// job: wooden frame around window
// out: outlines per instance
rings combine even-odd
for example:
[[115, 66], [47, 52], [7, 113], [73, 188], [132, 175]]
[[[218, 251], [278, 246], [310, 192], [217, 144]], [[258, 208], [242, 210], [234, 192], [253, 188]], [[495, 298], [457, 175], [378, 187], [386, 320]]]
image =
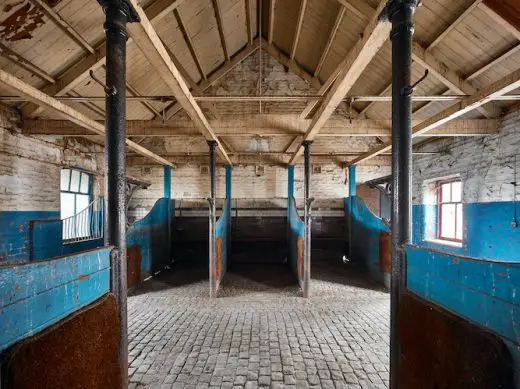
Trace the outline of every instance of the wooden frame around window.
[[[463, 237], [457, 238], [457, 233], [459, 225], [462, 229], [462, 235], [463, 233], [463, 220], [464, 216], [462, 211], [462, 215], [459, 221], [459, 216], [457, 210], [460, 205], [461, 209], [463, 207], [462, 196], [462, 182], [458, 177], [453, 179], [445, 180], [441, 180], [437, 182], [437, 204], [438, 208], [437, 229], [436, 238], [440, 240], [448, 241], [458, 243], [462, 243]], [[455, 223], [454, 230], [455, 232], [454, 237], [443, 236], [442, 232], [443, 220], [443, 214], [442, 209], [443, 205], [450, 205], [450, 204], [455, 206]], [[453, 183], [461, 183], [460, 200], [458, 201], [453, 201]], [[450, 185], [450, 201], [444, 201], [443, 196], [443, 186]]]

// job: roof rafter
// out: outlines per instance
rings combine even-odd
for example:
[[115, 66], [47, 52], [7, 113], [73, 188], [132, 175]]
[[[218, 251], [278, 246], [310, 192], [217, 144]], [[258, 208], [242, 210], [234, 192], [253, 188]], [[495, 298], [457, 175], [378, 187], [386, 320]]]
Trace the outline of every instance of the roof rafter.
[[[449, 107], [437, 114], [415, 126], [412, 129], [412, 138], [423, 135], [439, 126], [447, 123], [452, 120], [485, 104], [490, 101], [493, 97], [503, 95], [512, 91], [520, 87], [520, 70], [517, 70], [486, 88], [465, 99], [462, 101]], [[388, 142], [368, 152], [352, 161], [352, 165], [365, 161], [391, 149], [392, 143]]]
[[223, 24], [223, 20], [221, 10], [219, 5], [218, 0], [212, 0], [212, 3], [214, 10], [221, 43], [225, 59], [228, 63], [230, 61], [230, 57], [225, 37]]
[[269, 45], [273, 44], [274, 34], [275, 13], [276, 0], [270, 0], [270, 7], [269, 20], [268, 41]]
[[[80, 58], [72, 65], [63, 71], [61, 76], [57, 79], [55, 83], [49, 85], [41, 89], [45, 94], [53, 96], [56, 95], [64, 95], [71, 90], [78, 86], [83, 80], [89, 76], [89, 71], [98, 69], [105, 62], [106, 52], [106, 41], [102, 41], [96, 48], [94, 54], [90, 53], [85, 56]], [[161, 20], [167, 15], [182, 4], [187, 0], [157, 0], [146, 7], [146, 16], [155, 23]], [[41, 108], [34, 104], [29, 104], [22, 108], [23, 117], [33, 117], [41, 112]], [[126, 43], [130, 42], [130, 38]]]
[[250, 1], [252, 0], [244, 0], [245, 2], [246, 23], [246, 30], [249, 44], [253, 44], [253, 32], [251, 14], [251, 6]]
[[[412, 60], [431, 72], [437, 79], [443, 83], [450, 89], [458, 93], [470, 95], [476, 93], [477, 89], [469, 82], [457, 75], [457, 73], [438, 60], [430, 50], [426, 50], [417, 42], [413, 42], [412, 51]], [[487, 117], [497, 117], [501, 114], [501, 109], [493, 103], [491, 103], [480, 107], [477, 109]]]
[[295, 57], [299, 41], [301, 29], [303, 24], [303, 20], [307, 4], [307, 0], [301, 0], [299, 13], [294, 37], [293, 41], [290, 55], [290, 59], [294, 59]]
[[341, 6], [340, 11], [337, 16], [335, 23], [330, 31], [328, 39], [325, 47], [322, 53], [314, 74], [317, 78], [321, 70], [329, 52], [343, 18], [346, 11], [345, 6]]
[[[4, 71], [0, 69], [0, 81], [10, 89], [28, 98], [36, 104], [41, 105], [80, 126], [92, 132], [92, 134], [105, 135], [105, 128], [103, 124], [89, 118], [85, 115], [71, 107], [49, 96], [35, 88]], [[125, 140], [127, 146], [139, 154], [147, 157], [158, 163], [171, 166], [170, 162], [130, 140]]]
[[193, 98], [185, 81], [171, 59], [148, 18], [143, 10], [136, 0], [129, 0], [136, 10], [140, 18], [140, 23], [129, 23], [128, 30], [134, 41], [164, 81], [172, 91], [177, 100], [207, 140], [213, 140], [217, 143], [217, 147], [223, 158], [227, 161], [231, 163], [227, 154], [211, 127], [199, 106]]
[[205, 81], [207, 78], [206, 74], [203, 68], [198, 55], [193, 44], [193, 42], [189, 34], [185, 25], [178, 9], [175, 9], [173, 12], [178, 25], [183, 35], [185, 41], [201, 76]]
[[51, 75], [31, 62], [15, 52], [0, 42], [0, 53], [3, 57], [7, 59], [16, 65], [26, 70], [44, 80], [53, 84], [56, 82], [52, 75]]
[[[391, 28], [391, 24], [387, 18], [382, 15], [387, 2], [381, 1], [364, 31], [362, 38], [347, 55], [346, 59], [342, 62], [343, 66], [335, 82], [327, 94], [324, 100], [315, 114], [305, 135], [304, 141], [313, 140], [316, 135], [330, 117], [339, 104], [355, 83], [366, 67], [377, 53], [386, 40], [388, 39]], [[290, 163], [293, 163], [303, 152], [303, 146], [300, 146], [291, 158]]]

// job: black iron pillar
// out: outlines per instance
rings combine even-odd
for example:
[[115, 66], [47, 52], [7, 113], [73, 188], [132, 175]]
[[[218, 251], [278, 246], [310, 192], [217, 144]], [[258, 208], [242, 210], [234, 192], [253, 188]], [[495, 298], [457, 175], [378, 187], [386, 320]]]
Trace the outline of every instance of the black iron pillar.
[[406, 285], [406, 263], [405, 248], [411, 241], [411, 197], [412, 141], [411, 137], [412, 129], [411, 69], [412, 57], [413, 15], [418, 5], [421, 0], [390, 0], [387, 6], [388, 17], [392, 23], [391, 39], [392, 43], [392, 169], [393, 183], [392, 206], [392, 258], [391, 281], [391, 328], [390, 351], [390, 389], [398, 389], [398, 374], [401, 355], [398, 334], [398, 320], [400, 297]]
[[210, 192], [208, 200], [209, 202], [209, 261], [210, 283], [210, 297], [215, 298], [217, 294], [217, 280], [216, 257], [216, 188], [216, 148], [217, 142], [213, 140], [209, 140], [207, 141], [209, 148], [209, 158]]
[[127, 327], [127, 282], [126, 259], [126, 178], [125, 154], [126, 86], [126, 44], [127, 38], [126, 23], [139, 21], [138, 15], [128, 0], [98, 0], [105, 13], [106, 17], [104, 26], [106, 37], [106, 122], [105, 149], [105, 244], [114, 246], [111, 261], [111, 290], [116, 296], [120, 326], [119, 360], [121, 369], [122, 388], [128, 388], [128, 350]]
[[310, 156], [310, 147], [313, 141], [303, 141], [304, 151], [304, 194], [305, 198], [304, 215], [304, 261], [303, 272], [304, 270], [303, 279], [303, 297], [309, 297], [310, 293], [310, 280], [311, 276], [310, 272], [311, 260], [311, 207], [313, 199], [310, 197], [311, 189], [311, 184], [310, 179], [311, 175]]

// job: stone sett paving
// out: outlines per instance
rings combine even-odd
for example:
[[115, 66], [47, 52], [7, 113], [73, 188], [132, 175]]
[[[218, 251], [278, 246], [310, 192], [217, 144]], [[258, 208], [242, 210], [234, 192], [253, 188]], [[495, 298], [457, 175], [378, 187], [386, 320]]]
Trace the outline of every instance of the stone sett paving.
[[208, 298], [207, 268], [178, 266], [148, 281], [129, 298], [129, 372], [130, 388], [352, 388], [387, 388], [389, 379], [389, 296], [355, 269], [338, 261], [335, 265], [325, 261], [313, 261], [312, 298], [302, 298], [289, 270], [281, 265], [239, 265], [227, 274], [218, 299], [213, 301]]

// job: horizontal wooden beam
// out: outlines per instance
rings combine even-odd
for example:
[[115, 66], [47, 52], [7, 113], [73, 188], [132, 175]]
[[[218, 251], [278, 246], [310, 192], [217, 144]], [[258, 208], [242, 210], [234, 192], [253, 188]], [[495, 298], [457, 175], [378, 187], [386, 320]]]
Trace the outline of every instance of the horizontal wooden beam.
[[128, 30], [137, 45], [165, 83], [173, 93], [180, 104], [199, 130], [207, 140], [215, 141], [218, 149], [224, 159], [230, 162], [226, 152], [211, 127], [204, 114], [191, 94], [188, 86], [168, 54], [151, 23], [143, 10], [136, 0], [130, 0], [140, 18], [140, 23], [132, 23], [128, 24]]
[[[91, 119], [85, 115], [69, 106], [47, 95], [35, 88], [4, 71], [0, 69], [0, 82], [12, 90], [28, 98], [32, 102], [41, 106], [90, 131], [94, 134], [101, 135], [105, 135], [105, 125]], [[135, 151], [139, 154], [147, 157], [158, 163], [165, 165], [171, 165], [170, 162], [130, 140], [126, 138], [126, 145], [131, 149]]]
[[[245, 118], [234, 118], [209, 120], [211, 127], [217, 136], [241, 137], [260, 136], [265, 137], [288, 136], [303, 136], [311, 121], [310, 119], [300, 119], [295, 115], [255, 115]], [[368, 137], [391, 136], [391, 120], [381, 120], [357, 119], [350, 120], [341, 119], [329, 119], [317, 136], [322, 137]], [[149, 137], [200, 136], [200, 132], [191, 120], [182, 119], [165, 123], [159, 120], [143, 120], [127, 121], [127, 135]], [[435, 128], [427, 135], [432, 136], [483, 136], [496, 133], [498, 129], [498, 121], [491, 119], [463, 119], [453, 121]], [[90, 132], [63, 120], [25, 120], [23, 124], [24, 133], [28, 135], [77, 136], [91, 135]], [[413, 125], [418, 125], [421, 121], [413, 121]]]
[[[258, 165], [279, 166], [283, 167], [287, 166], [290, 156], [286, 155], [274, 154], [265, 153], [267, 154], [259, 154], [231, 155], [230, 158], [233, 165]], [[346, 167], [354, 157], [350, 156], [337, 156], [332, 155], [328, 156], [312, 156], [312, 164], [334, 164], [340, 167]], [[185, 156], [179, 156], [169, 157], [174, 165], [206, 165], [208, 162], [208, 155], [187, 155]], [[391, 165], [391, 157], [383, 155], [367, 161], [361, 166], [374, 166], [378, 167]], [[127, 160], [128, 166], [145, 166], [150, 164], [145, 158], [128, 156]], [[222, 166], [228, 163], [217, 157], [217, 163]]]
[[[491, 101], [493, 97], [503, 95], [512, 91], [520, 87], [520, 70], [518, 70], [496, 82], [490, 86], [476, 93], [472, 96], [446, 109], [417, 125], [413, 126], [412, 131], [412, 138], [426, 134], [438, 127], [447, 123]], [[365, 161], [391, 149], [392, 143], [388, 142], [353, 160], [351, 164], [356, 164]]]

